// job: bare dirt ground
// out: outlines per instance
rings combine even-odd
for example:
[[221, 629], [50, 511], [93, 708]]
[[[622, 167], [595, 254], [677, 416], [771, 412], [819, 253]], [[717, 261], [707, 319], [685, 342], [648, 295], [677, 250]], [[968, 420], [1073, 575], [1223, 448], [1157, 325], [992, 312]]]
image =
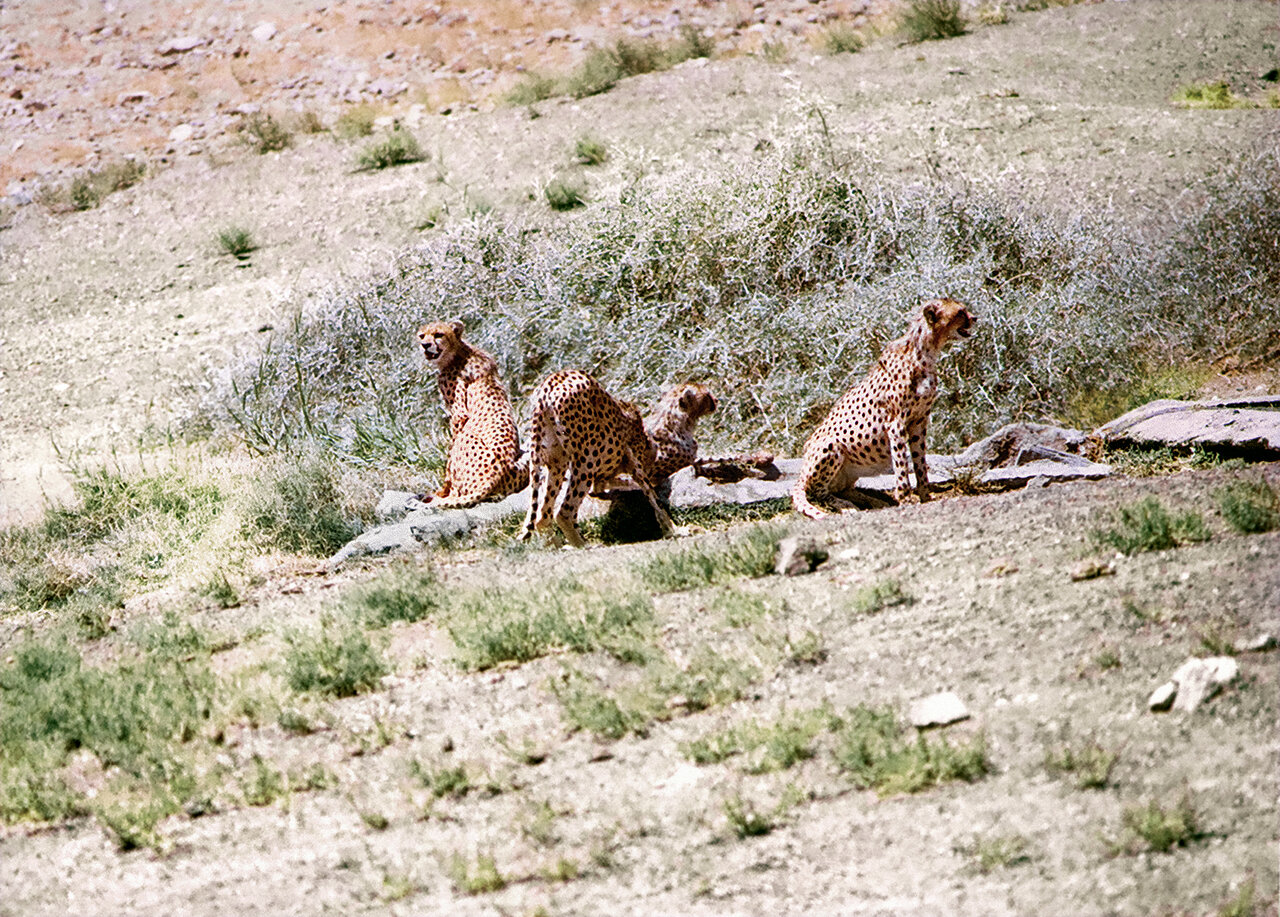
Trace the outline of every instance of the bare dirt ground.
[[[1213, 913], [1252, 877], [1262, 913], [1276, 911], [1276, 666], [1272, 654], [1240, 655], [1241, 681], [1195, 716], [1147, 714], [1145, 697], [1214, 631], [1243, 636], [1280, 629], [1280, 535], [1234, 536], [1212, 510], [1212, 491], [1239, 471], [1217, 470], [961, 499], [788, 527], [828, 538], [834, 559], [809, 577], [748, 582], [772, 609], [757, 627], [732, 627], [714, 610], [718, 589], [657, 598], [665, 648], [680, 656], [705, 643], [760, 658], [764, 673], [745, 701], [672, 721], [605, 747], [565, 726], [550, 688], [566, 663], [611, 678], [618, 665], [604, 658], [545, 658], [511, 670], [460, 676], [445, 635], [426, 623], [393, 630], [396, 673], [382, 692], [330, 705], [331, 727], [304, 738], [248, 727], [227, 742], [231, 761], [322, 762], [338, 775], [338, 787], [164, 824], [169, 850], [121, 852], [92, 820], [53, 830], [0, 829], [0, 913], [441, 913]], [[427, 213], [461, 220], [477, 198], [503, 212], [541, 204], [541, 184], [571, 169], [574, 139], [592, 131], [618, 153], [588, 179], [598, 189], [673, 161], [728, 162], [817, 104], [837, 142], [906, 177], [936, 169], [1023, 189], [1028, 199], [1069, 210], [1107, 204], [1138, 226], [1190, 201], [1225, 158], [1277, 135], [1277, 111], [1183, 111], [1168, 103], [1174, 89], [1192, 80], [1225, 78], [1251, 94], [1275, 63], [1280, 24], [1274, 2], [1102, 2], [1025, 14], [947, 42], [904, 48], [887, 39], [856, 55], [824, 55], [816, 43], [826, 17], [879, 12], [857, 4], [568, 3], [119, 3], [0, 4], [0, 476], [0, 523], [27, 519], [68, 490], [60, 450], [95, 455], [157, 437], [188, 411], [210, 372], [324, 287], [382, 267], [418, 238]], [[978, 782], [885, 799], [852, 789], [825, 750], [781, 775], [746, 775], [734, 762], [695, 767], [680, 745], [726, 723], [815, 705], [905, 704], [944, 687], [963, 694], [974, 717], [950, 732], [987, 734], [996, 773]], [[525, 70], [567, 68], [591, 43], [621, 33], [667, 36], [686, 23], [714, 30], [721, 57], [626, 81], [604, 96], [509, 108], [494, 101]], [[232, 131], [242, 110], [312, 111], [326, 124], [365, 101], [403, 120], [431, 152], [429, 161], [376, 173], [353, 172], [359, 142], [299, 133], [285, 151], [257, 156]], [[1206, 544], [1118, 560], [1116, 575], [1075, 583], [1068, 572], [1091, 549], [1086, 535], [1107, 510], [1149, 494], [1205, 513], [1216, 536]], [[280, 651], [271, 624], [317, 618], [342, 582], [275, 573], [238, 608], [201, 621], [241, 642], [226, 667]], [[509, 556], [498, 549], [439, 555], [446, 582], [464, 585], [514, 577], [621, 576], [660, 545]], [[1207, 830], [1194, 846], [1166, 854], [1108, 855], [1126, 805], [1193, 797]], [[147, 158], [148, 177], [86, 212], [62, 213], [22, 201], [86, 164], [135, 153]], [[1086, 792], [1044, 770], [1045, 750], [1078, 736], [1121, 751], [1111, 786]], [[409, 760], [464, 763], [500, 791], [441, 801], [429, 816]], [[737, 839], [722, 806], [733, 793], [772, 806], [792, 785], [800, 795], [767, 836]], [[450, 879], [450, 857], [490, 852], [510, 885], [494, 894], [463, 896]], [[983, 874], [962, 850], [975, 841], [1013, 835], [1025, 840], [1028, 859]], [[892, 577], [916, 600], [863, 617], [849, 610], [855, 590]], [[248, 226], [263, 246], [243, 263], [219, 253], [213, 234], [231, 224]], [[821, 635], [825, 659], [800, 666], [776, 662], [777, 647], [810, 630]], [[546, 746], [543, 764], [518, 764], [503, 748], [498, 734]], [[582, 865], [573, 882], [546, 878], [562, 858]], [[1216, 378], [1216, 393], [1269, 381]], [[759, 53], [767, 41], [786, 44], [782, 60]], [[393, 737], [370, 750], [370, 733]]]

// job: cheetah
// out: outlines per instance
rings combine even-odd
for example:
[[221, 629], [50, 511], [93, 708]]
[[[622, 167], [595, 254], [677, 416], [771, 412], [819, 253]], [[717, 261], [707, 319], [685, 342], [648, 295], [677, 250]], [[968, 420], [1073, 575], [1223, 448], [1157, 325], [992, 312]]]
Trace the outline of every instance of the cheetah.
[[690, 383], [677, 386], [663, 396], [644, 422], [645, 432], [656, 447], [655, 480], [665, 479], [680, 469], [695, 463], [698, 453], [698, 445], [693, 433], [694, 426], [700, 418], [715, 411], [717, 405], [714, 397], [704, 385]]
[[[973, 319], [965, 305], [950, 299], [939, 299], [925, 303], [904, 336], [890, 343], [862, 383], [844, 394], [805, 444], [803, 469], [791, 492], [794, 510], [814, 519], [827, 514], [809, 501], [826, 497], [842, 510], [854, 505], [833, 495], [850, 492], [859, 477], [893, 470], [895, 478], [894, 496], [899, 503], [929, 500], [929, 490], [925, 443], [928, 414], [937, 393], [936, 359], [943, 348], [954, 339], [970, 336]], [[915, 497], [909, 495], [909, 471], [913, 465], [916, 480]]]
[[577, 524], [578, 509], [587, 493], [622, 473], [628, 473], [649, 500], [664, 536], [669, 536], [675, 527], [654, 493], [656, 449], [646, 433], [639, 411], [631, 404], [613, 399], [593, 377], [576, 370], [561, 370], [541, 381], [530, 398], [532, 416], [529, 444], [530, 505], [519, 539], [524, 541], [550, 524], [553, 506], [560, 496], [554, 519], [570, 545], [578, 547], [585, 545]]
[[423, 498], [434, 507], [465, 507], [489, 500], [498, 500], [523, 488], [528, 479], [527, 466], [521, 463], [519, 438], [509, 398], [497, 375], [497, 363], [491, 355], [462, 341], [465, 326], [460, 322], [430, 322], [416, 333], [426, 360], [438, 367], [438, 386], [449, 421], [451, 443], [442, 485], [435, 494]]

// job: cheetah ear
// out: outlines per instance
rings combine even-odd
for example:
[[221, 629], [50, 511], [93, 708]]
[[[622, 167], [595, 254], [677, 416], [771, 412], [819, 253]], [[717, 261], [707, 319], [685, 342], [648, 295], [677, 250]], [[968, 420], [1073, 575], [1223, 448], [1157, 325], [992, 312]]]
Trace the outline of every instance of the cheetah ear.
[[458, 320], [450, 321], [450, 326], [453, 330], [456, 336], [460, 339], [464, 332], [464, 326], [462, 322]]
[[937, 300], [925, 304], [922, 310], [922, 314], [926, 322], [931, 326], [935, 325], [939, 319], [940, 315]]

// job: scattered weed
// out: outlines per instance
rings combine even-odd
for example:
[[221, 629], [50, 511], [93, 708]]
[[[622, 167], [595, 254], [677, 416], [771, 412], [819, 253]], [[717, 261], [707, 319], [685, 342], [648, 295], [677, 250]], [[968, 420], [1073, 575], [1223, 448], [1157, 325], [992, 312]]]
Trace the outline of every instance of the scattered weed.
[[1136, 447], [1108, 448], [1101, 459], [1110, 464], [1118, 471], [1127, 476], [1138, 477], [1164, 476], [1186, 470], [1198, 470], [1231, 465], [1235, 460], [1224, 460], [1220, 454], [1205, 447], [1195, 445], [1184, 447], [1173, 447], [1163, 446], [1156, 448]]
[[1241, 883], [1236, 893], [1222, 904], [1217, 911], [1217, 917], [1255, 917], [1258, 913], [1258, 904], [1255, 900], [1256, 892], [1256, 879], [1251, 875], [1247, 880]]
[[1185, 795], [1175, 804], [1166, 808], [1153, 799], [1145, 804], [1130, 805], [1123, 811], [1121, 835], [1108, 842], [1111, 853], [1133, 855], [1148, 851], [1159, 853], [1167, 852], [1175, 847], [1186, 847], [1205, 835], [1189, 796]]
[[1066, 744], [1045, 751], [1044, 766], [1049, 773], [1056, 776], [1066, 774], [1072, 774], [1079, 789], [1103, 789], [1110, 785], [1113, 772], [1119, 758], [1119, 753], [1108, 749], [1096, 742], [1091, 741], [1081, 744]]
[[632, 733], [643, 735], [652, 721], [651, 713], [640, 705], [621, 705], [617, 699], [601, 690], [579, 673], [572, 672], [561, 682], [553, 682], [552, 689], [561, 705], [564, 718], [569, 726], [576, 730], [585, 730], [601, 738], [615, 740]]
[[1220, 511], [1231, 527], [1240, 534], [1256, 534], [1266, 532], [1280, 527], [1280, 496], [1262, 477], [1255, 480], [1236, 480], [1217, 490], [1215, 494]]
[[472, 865], [464, 855], [456, 854], [451, 858], [449, 871], [456, 890], [468, 895], [486, 894], [498, 891], [506, 886], [507, 881], [498, 870], [494, 857], [487, 853], [479, 853]]
[[777, 819], [773, 812], [759, 812], [751, 802], [745, 800], [738, 793], [724, 800], [723, 807], [730, 828], [738, 838], [743, 839], [750, 837], [762, 836], [771, 832], [777, 825]]
[[956, 852], [970, 859], [974, 870], [984, 875], [999, 869], [1025, 864], [1031, 861], [1028, 842], [1025, 837], [1017, 834], [974, 837], [969, 843], [955, 846]]
[[853, 598], [850, 608], [853, 613], [860, 616], [876, 614], [888, 607], [913, 604], [916, 599], [904, 590], [896, 579], [888, 579], [869, 586], [860, 588]]
[[921, 733], [913, 741], [906, 736], [893, 713], [859, 706], [848, 711], [836, 733], [835, 763], [858, 787], [875, 789], [881, 796], [919, 792], [939, 784], [956, 780], [975, 781], [990, 771], [985, 738], [980, 735], [961, 745], [953, 745], [944, 738], [931, 740]]
[[1209, 540], [1211, 533], [1198, 513], [1191, 511], [1176, 515], [1171, 514], [1153, 495], [1121, 509], [1111, 517], [1112, 528], [1094, 529], [1091, 536], [1098, 544], [1111, 547], [1126, 555], [1142, 552], [1168, 550], [1179, 546]]
[[521, 827], [521, 835], [540, 847], [547, 847], [554, 846], [559, 840], [555, 825], [558, 814], [548, 801], [542, 800], [532, 805]]
[[545, 761], [549, 753], [546, 745], [528, 736], [522, 736], [518, 748], [504, 732], [500, 732], [496, 738], [497, 742], [511, 759], [517, 763], [527, 766], [535, 766]]
[[390, 826], [390, 819], [383, 813], [371, 810], [360, 810], [359, 815], [362, 822], [373, 831], [382, 831]]
[[552, 179], [544, 188], [544, 196], [549, 206], [555, 211], [562, 212], [585, 206], [586, 202], [585, 196], [586, 192], [585, 184], [581, 181], [566, 179]]
[[402, 900], [412, 895], [418, 890], [418, 886], [412, 876], [406, 873], [383, 873], [381, 899], [385, 902], [393, 902]]
[[774, 602], [768, 601], [761, 594], [744, 592], [730, 587], [716, 591], [710, 603], [710, 610], [720, 615], [727, 626], [736, 628], [749, 626], [763, 619], [776, 610]]
[[957, 37], [965, 32], [967, 24], [963, 12], [960, 0], [908, 0], [906, 7], [901, 16], [901, 30], [908, 42], [919, 42]]
[[239, 593], [226, 574], [225, 570], [219, 568], [203, 583], [199, 584], [196, 588], [196, 593], [201, 596], [210, 600], [220, 608], [225, 609], [233, 608], [239, 605], [241, 600]]
[[292, 690], [334, 697], [346, 697], [374, 690], [379, 686], [381, 679], [389, 670], [388, 665], [363, 632], [350, 625], [341, 626], [326, 620], [317, 631], [295, 633], [287, 637], [288, 645], [282, 662], [286, 680]]
[[672, 519], [678, 525], [713, 530], [729, 528], [746, 522], [767, 521], [792, 513], [790, 497], [785, 497], [746, 504], [728, 503], [714, 503], [706, 506], [692, 507], [672, 507]]
[[543, 874], [548, 881], [562, 883], [572, 881], [578, 877], [581, 870], [576, 860], [560, 856], [554, 864], [546, 869]]
[[1108, 671], [1122, 666], [1122, 660], [1118, 651], [1112, 647], [1107, 647], [1103, 648], [1096, 653], [1092, 661], [1094, 666], [1100, 671]]
[[95, 810], [95, 817], [111, 833], [119, 850], [123, 852], [138, 849], [163, 847], [163, 839], [156, 828], [160, 821], [176, 810], [161, 800], [148, 800], [140, 802], [132, 801], [101, 806]]
[[251, 231], [241, 226], [229, 226], [217, 231], [215, 239], [221, 251], [239, 260], [245, 259], [259, 247], [254, 240]]
[[552, 98], [561, 94], [561, 86], [560, 81], [553, 77], [536, 73], [529, 73], [524, 76], [522, 80], [505, 95], [504, 100], [507, 104], [515, 106], [530, 105], [537, 102]]
[[427, 158], [416, 138], [405, 128], [397, 123], [383, 139], [369, 144], [357, 156], [357, 169], [363, 171], [379, 170], [399, 165], [422, 161]]
[[242, 118], [239, 128], [246, 136], [251, 146], [260, 154], [284, 150], [291, 145], [292, 135], [272, 114], [255, 113]]

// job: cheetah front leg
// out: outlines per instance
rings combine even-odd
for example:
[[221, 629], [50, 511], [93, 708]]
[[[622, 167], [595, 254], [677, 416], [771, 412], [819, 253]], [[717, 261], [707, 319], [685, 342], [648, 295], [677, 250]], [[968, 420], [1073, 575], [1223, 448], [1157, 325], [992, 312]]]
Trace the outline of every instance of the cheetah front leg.
[[908, 447], [908, 434], [905, 418], [900, 415], [889, 424], [887, 429], [892, 465], [895, 476], [894, 498], [901, 504], [918, 502], [919, 498], [910, 492], [910, 455]]
[[926, 438], [927, 418], [920, 421], [915, 427], [907, 430], [912, 465], [916, 480], [916, 494], [920, 502], [928, 502], [931, 498], [931, 494], [926, 455]]

